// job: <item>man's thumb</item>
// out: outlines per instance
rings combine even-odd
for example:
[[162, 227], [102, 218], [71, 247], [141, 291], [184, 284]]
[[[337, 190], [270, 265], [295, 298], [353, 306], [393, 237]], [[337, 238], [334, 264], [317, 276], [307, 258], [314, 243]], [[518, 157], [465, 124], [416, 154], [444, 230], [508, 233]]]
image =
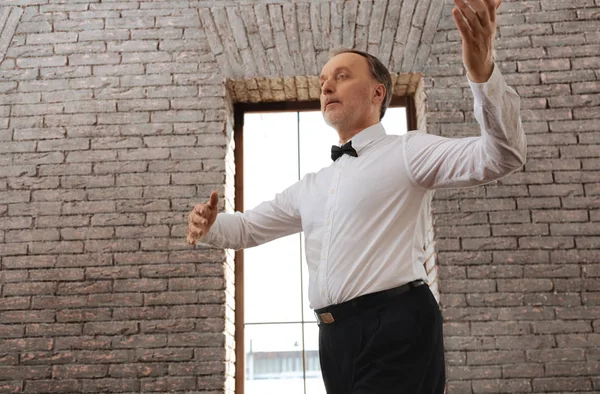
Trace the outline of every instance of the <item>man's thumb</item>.
[[218, 205], [218, 192], [214, 191], [212, 191], [210, 198], [209, 204], [211, 208], [212, 209], [217, 209]]

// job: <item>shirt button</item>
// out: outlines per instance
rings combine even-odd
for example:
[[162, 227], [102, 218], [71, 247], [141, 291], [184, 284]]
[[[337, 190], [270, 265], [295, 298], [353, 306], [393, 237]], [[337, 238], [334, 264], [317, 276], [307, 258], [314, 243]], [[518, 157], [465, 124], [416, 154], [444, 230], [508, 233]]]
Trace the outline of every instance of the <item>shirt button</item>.
[[321, 296], [323, 296], [324, 298], [325, 294], [325, 290], [321, 290]]
[[331, 223], [331, 221], [330, 220], [326, 220], [325, 224], [328, 225], [332, 224]]
[[334, 194], [335, 193], [335, 189], [331, 189], [330, 192], [330, 194]]

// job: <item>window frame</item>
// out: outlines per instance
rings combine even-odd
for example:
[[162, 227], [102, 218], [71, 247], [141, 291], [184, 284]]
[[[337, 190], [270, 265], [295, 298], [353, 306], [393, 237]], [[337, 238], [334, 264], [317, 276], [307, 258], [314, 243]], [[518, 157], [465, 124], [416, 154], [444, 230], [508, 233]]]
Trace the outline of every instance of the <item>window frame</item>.
[[[235, 171], [234, 184], [235, 202], [234, 207], [235, 211], [243, 212], [244, 190], [244, 170], [243, 166], [244, 150], [244, 114], [255, 112], [287, 112], [320, 111], [320, 101], [285, 101], [281, 102], [237, 103], [233, 104], [234, 120], [234, 151]], [[234, 257], [235, 263], [235, 301], [234, 327], [235, 355], [235, 393], [244, 394], [245, 388], [245, 367], [244, 326], [245, 322], [244, 313], [244, 250], [237, 250]], [[408, 96], [393, 96], [389, 107], [406, 107], [407, 126], [409, 132], [418, 129], [415, 97], [412, 94]]]

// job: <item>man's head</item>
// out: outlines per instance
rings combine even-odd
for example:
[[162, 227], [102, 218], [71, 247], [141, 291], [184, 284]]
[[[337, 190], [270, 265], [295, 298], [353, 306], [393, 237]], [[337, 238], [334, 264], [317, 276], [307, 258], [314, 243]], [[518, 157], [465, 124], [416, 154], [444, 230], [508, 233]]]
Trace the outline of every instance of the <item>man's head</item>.
[[391, 100], [391, 79], [387, 68], [375, 57], [365, 52], [354, 50], [341, 50], [335, 52], [322, 70], [320, 78], [321, 88], [321, 107], [325, 121], [340, 132], [345, 134], [357, 132], [381, 120]]

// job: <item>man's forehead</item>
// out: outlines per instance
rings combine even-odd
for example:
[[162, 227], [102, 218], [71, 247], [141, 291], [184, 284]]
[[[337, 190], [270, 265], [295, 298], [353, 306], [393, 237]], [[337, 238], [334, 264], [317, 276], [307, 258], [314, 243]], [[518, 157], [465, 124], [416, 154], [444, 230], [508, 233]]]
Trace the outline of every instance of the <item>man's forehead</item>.
[[322, 70], [321, 75], [325, 74], [328, 72], [333, 72], [338, 69], [343, 68], [347, 68], [353, 70], [357, 70], [363, 67], [367, 68], [366, 59], [362, 56], [358, 54], [349, 52], [344, 52], [333, 57], [323, 66]]

